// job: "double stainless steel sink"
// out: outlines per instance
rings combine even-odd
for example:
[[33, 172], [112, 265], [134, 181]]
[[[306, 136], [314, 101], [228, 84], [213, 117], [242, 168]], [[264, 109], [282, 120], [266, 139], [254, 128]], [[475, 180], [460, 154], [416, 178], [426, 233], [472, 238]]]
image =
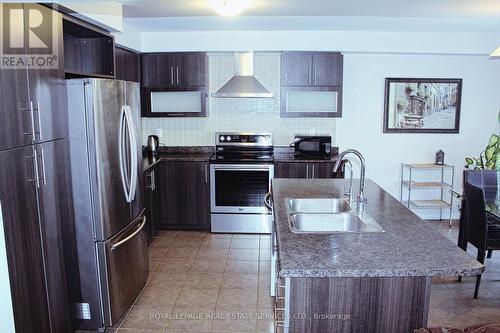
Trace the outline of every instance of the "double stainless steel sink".
[[286, 206], [289, 226], [292, 232], [297, 233], [371, 233], [384, 232], [380, 225], [370, 216], [364, 212], [358, 212], [352, 208], [346, 199], [340, 198], [293, 198], [291, 199], [286, 199]]

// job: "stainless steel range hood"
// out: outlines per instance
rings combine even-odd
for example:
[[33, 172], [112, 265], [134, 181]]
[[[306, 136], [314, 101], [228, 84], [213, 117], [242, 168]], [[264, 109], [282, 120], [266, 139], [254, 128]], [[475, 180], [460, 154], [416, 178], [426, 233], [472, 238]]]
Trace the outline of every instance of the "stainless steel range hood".
[[216, 92], [212, 94], [212, 97], [221, 98], [272, 98], [273, 94], [262, 85], [254, 76], [254, 69], [253, 52], [235, 52], [235, 75]]

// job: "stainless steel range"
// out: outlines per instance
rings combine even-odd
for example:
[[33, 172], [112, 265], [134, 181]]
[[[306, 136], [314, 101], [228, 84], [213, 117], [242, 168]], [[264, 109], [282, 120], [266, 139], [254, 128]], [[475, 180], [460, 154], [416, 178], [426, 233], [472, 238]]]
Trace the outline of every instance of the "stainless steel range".
[[211, 159], [210, 171], [211, 221], [211, 231], [225, 233], [270, 233], [271, 216], [264, 204], [264, 197], [269, 192], [271, 180], [274, 174], [272, 136], [268, 133], [246, 133], [225, 132], [216, 134], [216, 153]]

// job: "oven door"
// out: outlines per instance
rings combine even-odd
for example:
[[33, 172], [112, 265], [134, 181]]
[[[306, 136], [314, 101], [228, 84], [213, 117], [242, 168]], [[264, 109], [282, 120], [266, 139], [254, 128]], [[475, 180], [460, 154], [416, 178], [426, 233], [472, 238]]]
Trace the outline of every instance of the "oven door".
[[211, 213], [236, 213], [259, 214], [269, 214], [264, 205], [264, 198], [270, 189], [270, 182], [274, 175], [274, 166], [269, 164], [211, 164], [210, 169], [210, 183]]

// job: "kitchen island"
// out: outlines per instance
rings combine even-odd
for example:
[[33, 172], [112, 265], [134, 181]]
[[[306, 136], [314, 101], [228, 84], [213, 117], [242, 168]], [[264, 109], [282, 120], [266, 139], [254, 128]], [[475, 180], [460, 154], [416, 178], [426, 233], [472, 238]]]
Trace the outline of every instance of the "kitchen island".
[[273, 212], [274, 225], [273, 236], [273, 250], [277, 265], [271, 269], [276, 276], [276, 325], [282, 332], [334, 332], [407, 333], [427, 324], [431, 281], [432, 276], [476, 275], [485, 270], [483, 266], [427, 224], [393, 197], [372, 181], [367, 180], [365, 190], [367, 200], [366, 211], [385, 231], [378, 233], [342, 233], [328, 234], [294, 233], [289, 228], [286, 203], [290, 198], [342, 198], [348, 181], [343, 179], [273, 179], [272, 184]]

